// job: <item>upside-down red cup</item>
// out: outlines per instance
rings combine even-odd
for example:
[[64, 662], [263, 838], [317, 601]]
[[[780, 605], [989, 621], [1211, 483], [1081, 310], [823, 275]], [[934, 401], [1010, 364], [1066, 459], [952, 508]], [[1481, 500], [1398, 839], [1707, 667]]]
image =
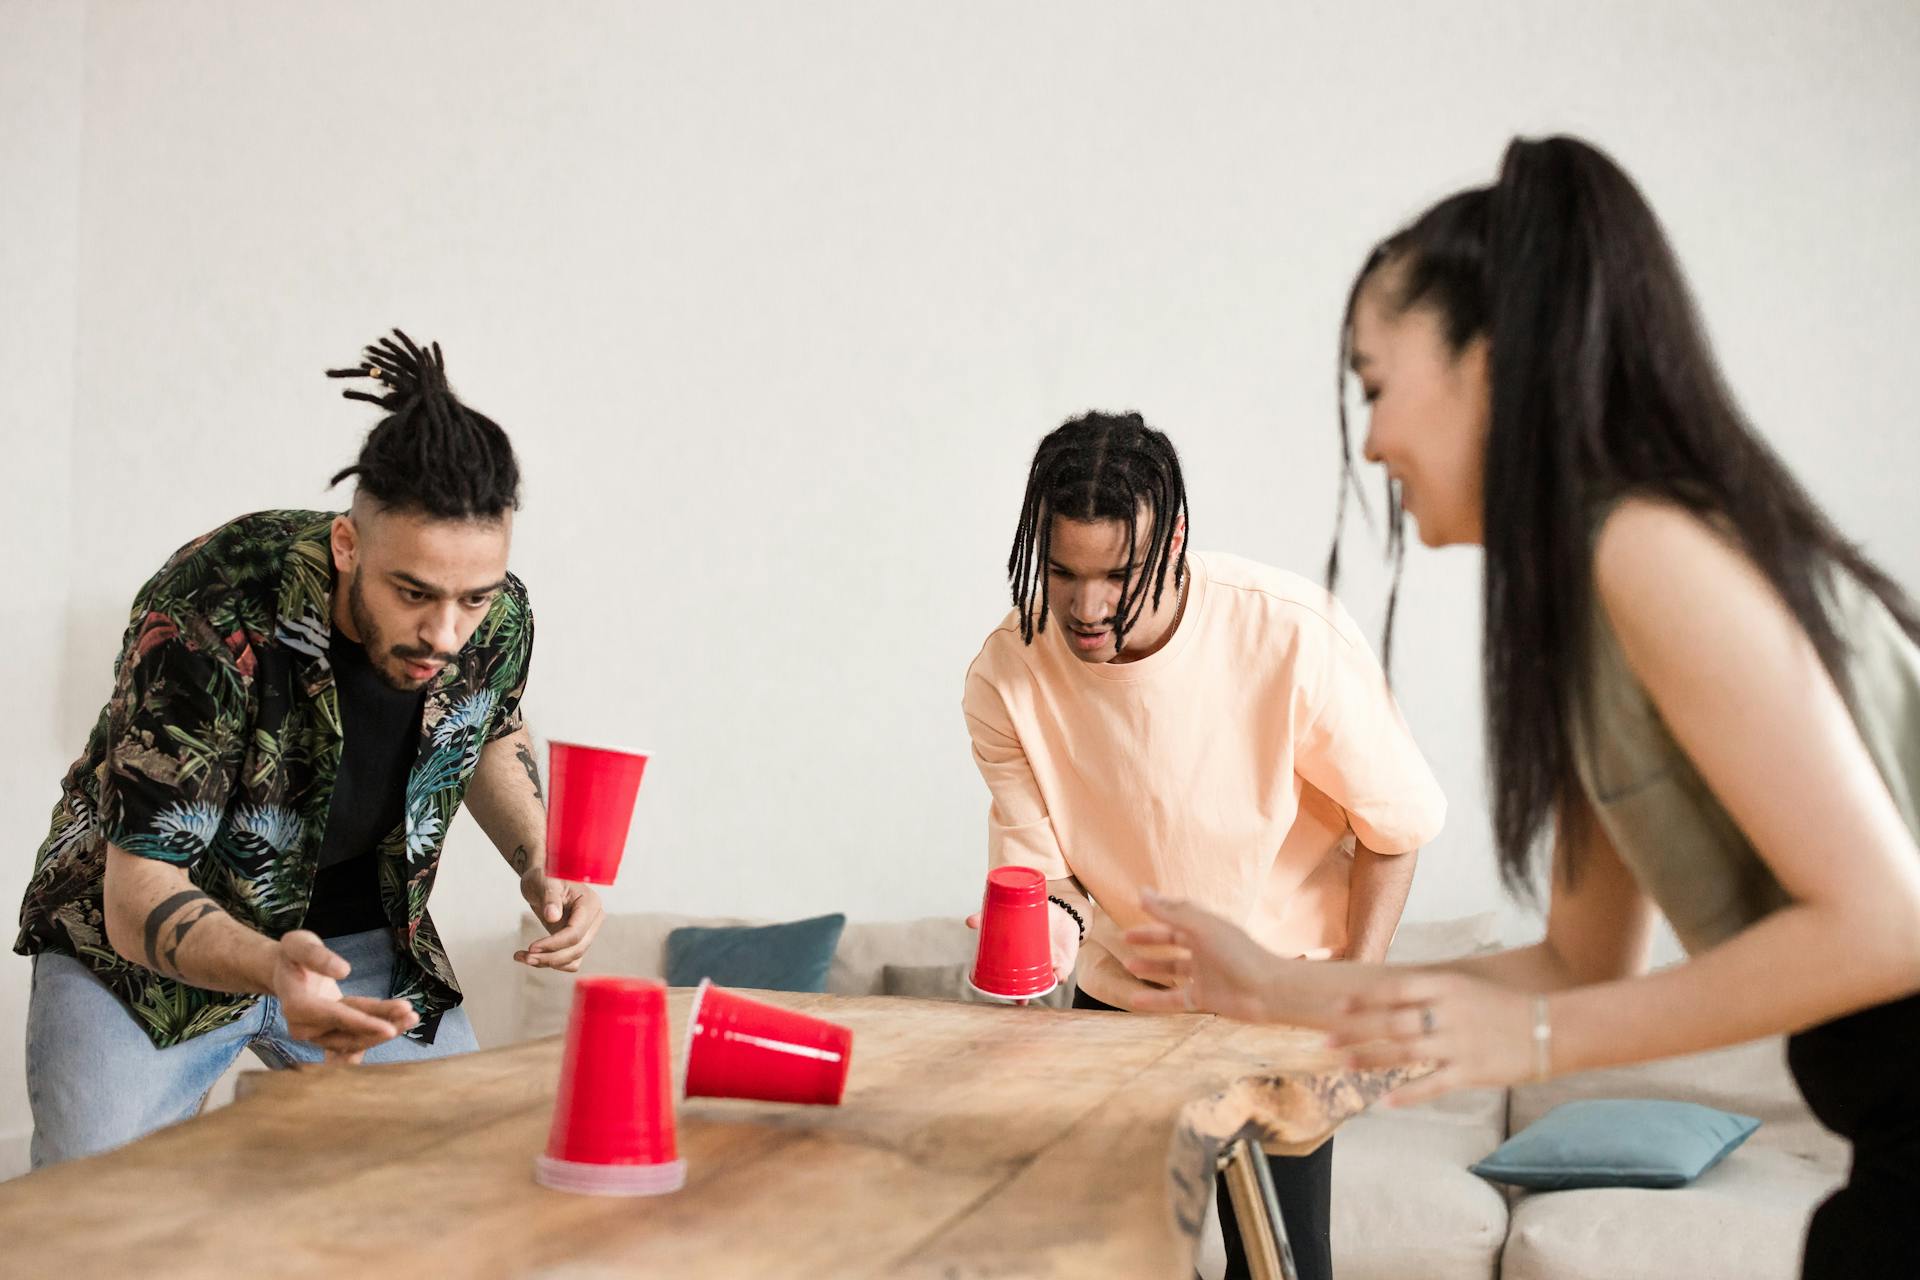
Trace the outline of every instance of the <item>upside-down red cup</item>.
[[637, 793], [649, 757], [645, 754], [558, 741], [550, 743], [546, 874], [554, 879], [603, 885], [613, 885], [628, 836]]
[[560, 1080], [546, 1152], [535, 1160], [535, 1180], [554, 1189], [605, 1195], [649, 1195], [676, 1191], [685, 1183], [686, 1163], [678, 1157], [668, 1040], [669, 1032], [665, 988], [660, 983], [634, 978], [595, 976], [576, 980]]
[[799, 1104], [840, 1105], [849, 1073], [853, 1036], [849, 1028], [792, 1010], [757, 1001], [703, 980], [698, 989], [688, 1019], [683, 1088], [686, 1097], [734, 1098]]
[[1033, 999], [1050, 993], [1057, 984], [1051, 955], [1046, 882], [1043, 872], [1030, 868], [1006, 865], [989, 871], [982, 907], [975, 963], [968, 983], [981, 994], [1008, 999]]

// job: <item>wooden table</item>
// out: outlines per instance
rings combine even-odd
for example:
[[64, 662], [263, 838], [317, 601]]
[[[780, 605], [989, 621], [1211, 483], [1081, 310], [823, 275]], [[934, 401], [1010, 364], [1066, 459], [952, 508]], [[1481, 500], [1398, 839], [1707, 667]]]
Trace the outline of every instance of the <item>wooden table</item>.
[[[532, 1158], [544, 1148], [562, 1047], [558, 1037], [435, 1062], [375, 1067], [323, 1067], [265, 1074], [242, 1101], [117, 1151], [0, 1184], [0, 1243], [7, 1276], [334, 1275], [496, 1276], [572, 1280], [620, 1275], [676, 1277], [1189, 1277], [1219, 1154], [1247, 1135], [1284, 1154], [1310, 1150], [1408, 1073], [1338, 1071], [1304, 1032], [1241, 1025], [1208, 1016], [1155, 1017], [878, 998], [766, 997], [850, 1025], [856, 1036], [848, 1096], [837, 1110], [696, 1099], [680, 1109], [679, 1145], [690, 1167], [686, 1188], [665, 1198], [609, 1199], [552, 1192], [531, 1181]], [[691, 993], [672, 993], [677, 1044]]]

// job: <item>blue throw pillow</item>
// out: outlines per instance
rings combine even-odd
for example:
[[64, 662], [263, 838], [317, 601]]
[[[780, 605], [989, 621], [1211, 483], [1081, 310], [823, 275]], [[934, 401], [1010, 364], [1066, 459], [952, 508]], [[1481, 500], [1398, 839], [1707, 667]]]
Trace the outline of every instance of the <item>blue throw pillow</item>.
[[1659, 1100], [1586, 1100], [1558, 1105], [1471, 1169], [1491, 1181], [1542, 1190], [1606, 1187], [1675, 1188], [1691, 1182], [1744, 1142], [1760, 1125], [1757, 1119], [1690, 1103]]
[[759, 927], [684, 927], [670, 932], [666, 942], [666, 977], [671, 986], [694, 986], [706, 978], [721, 986], [797, 992], [825, 992], [828, 973], [846, 918], [837, 913], [805, 920]]

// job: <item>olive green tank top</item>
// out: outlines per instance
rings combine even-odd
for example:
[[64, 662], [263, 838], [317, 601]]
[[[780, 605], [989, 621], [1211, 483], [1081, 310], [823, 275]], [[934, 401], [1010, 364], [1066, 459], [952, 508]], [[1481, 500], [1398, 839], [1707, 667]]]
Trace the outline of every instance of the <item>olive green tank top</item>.
[[[1597, 598], [1591, 611], [1588, 723], [1575, 716], [1573, 744], [1577, 773], [1604, 831], [1643, 890], [1658, 904], [1690, 954], [1714, 946], [1789, 901], [1787, 895], [1674, 739], [1627, 663]], [[1831, 597], [1835, 627], [1851, 651], [1846, 662], [1851, 716], [1907, 827], [1920, 840], [1920, 651], [1878, 597], [1847, 573], [1836, 572]]]

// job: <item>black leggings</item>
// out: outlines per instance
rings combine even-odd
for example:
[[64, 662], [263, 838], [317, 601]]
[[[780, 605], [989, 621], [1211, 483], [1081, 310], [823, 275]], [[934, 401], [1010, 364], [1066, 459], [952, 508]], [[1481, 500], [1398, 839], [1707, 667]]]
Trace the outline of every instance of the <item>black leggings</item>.
[[1811, 1110], [1823, 1124], [1853, 1144], [1849, 1180], [1817, 1209], [1810, 1226], [1801, 1270], [1804, 1280], [1910, 1278], [1920, 1276], [1920, 1223], [1915, 1220], [1920, 1201], [1920, 1101], [1916, 1101], [1916, 1081], [1920, 1081], [1920, 996], [1913, 996], [1842, 1017], [1788, 1038], [1788, 1064]]
[[[1330, 1211], [1333, 1142], [1329, 1140], [1313, 1153], [1298, 1157], [1267, 1156], [1299, 1280], [1331, 1280]], [[1227, 1260], [1226, 1280], [1247, 1280], [1250, 1272], [1237, 1221], [1223, 1177], [1216, 1180], [1216, 1198]], [[1116, 1011], [1114, 1007], [1076, 990], [1073, 1007], [1077, 1009]]]

